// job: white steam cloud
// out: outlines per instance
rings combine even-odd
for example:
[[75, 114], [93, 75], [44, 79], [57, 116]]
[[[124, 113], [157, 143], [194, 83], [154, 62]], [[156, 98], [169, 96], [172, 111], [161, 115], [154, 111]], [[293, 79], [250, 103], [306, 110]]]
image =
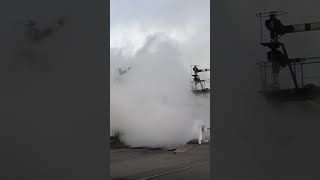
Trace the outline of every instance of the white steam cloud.
[[[121, 132], [121, 140], [128, 145], [133, 146], [164, 147], [168, 147], [186, 143], [189, 140], [198, 136], [199, 129], [200, 125], [210, 126], [209, 121], [210, 114], [209, 109], [210, 97], [201, 95], [197, 96], [192, 93], [190, 81], [192, 80], [190, 73], [183, 64], [181, 49], [178, 43], [161, 32], [147, 37], [143, 46], [139, 49], [135, 55], [130, 57], [124, 56], [121, 49], [111, 49], [111, 77], [110, 81], [111, 93], [111, 130]], [[127, 68], [131, 67], [126, 73], [120, 76], [116, 73], [118, 68]]]

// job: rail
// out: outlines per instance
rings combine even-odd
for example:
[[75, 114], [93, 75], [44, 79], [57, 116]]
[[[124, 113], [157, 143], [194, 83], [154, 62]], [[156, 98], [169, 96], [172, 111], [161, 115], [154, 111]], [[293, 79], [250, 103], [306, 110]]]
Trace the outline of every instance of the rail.
[[[300, 71], [300, 77], [299, 77], [302, 88], [304, 85], [305, 79], [304, 66], [312, 64], [320, 64], [320, 60], [316, 61], [310, 61], [308, 60], [320, 59], [320, 57], [311, 57], [309, 58], [299, 58], [293, 59], [294, 61], [290, 63], [292, 65], [295, 75], [297, 75], [297, 72]], [[260, 61], [256, 63], [259, 67], [260, 71], [261, 85], [262, 90], [267, 90], [268, 88], [268, 71], [272, 66], [271, 62], [264, 61]]]

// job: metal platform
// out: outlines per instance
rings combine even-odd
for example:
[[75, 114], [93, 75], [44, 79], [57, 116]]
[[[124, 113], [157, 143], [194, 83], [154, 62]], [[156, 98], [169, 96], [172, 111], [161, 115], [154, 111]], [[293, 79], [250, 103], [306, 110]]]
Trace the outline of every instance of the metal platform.
[[194, 89], [191, 91], [195, 94], [199, 94], [208, 93], [210, 92], [210, 89], [208, 88], [204, 88], [206, 89]]
[[[320, 30], [320, 22], [296, 24], [283, 24], [279, 17], [288, 14], [283, 11], [271, 11], [269, 12], [263, 12], [256, 15], [260, 20], [260, 43], [263, 47], [268, 48], [267, 57], [267, 61], [258, 62], [257, 65], [259, 66], [261, 79], [261, 89], [259, 92], [269, 98], [274, 98], [283, 101], [312, 100], [319, 94], [319, 87], [314, 86], [314, 83], [319, 83], [319, 79], [317, 80], [313, 79], [306, 82], [305, 73], [314, 73], [318, 71], [314, 68], [313, 72], [310, 68], [320, 64], [320, 57], [298, 58], [293, 58], [289, 57], [287, 49], [284, 43], [280, 41], [280, 38], [287, 34], [311, 31]], [[280, 77], [286, 69], [290, 78], [281, 79], [285, 81], [280, 81]], [[265, 38], [264, 31], [268, 32], [267, 41]], [[288, 81], [292, 81], [292, 85], [288, 85]], [[262, 27], [264, 23], [265, 28]], [[291, 89], [285, 89], [287, 88], [293, 88]]]
[[313, 85], [309, 85], [302, 88], [296, 89], [291, 89], [265, 90], [257, 91], [260, 93], [271, 99], [276, 99], [282, 101], [287, 101], [312, 100], [318, 97], [320, 97], [320, 87], [318, 87]]
[[[307, 58], [301, 59], [303, 58], [298, 59], [292, 63], [291, 63], [296, 80], [300, 85], [298, 88], [294, 88], [288, 89], [289, 88], [281, 89], [269, 88], [271, 81], [272, 83], [271, 76], [271, 62], [262, 62], [256, 63], [259, 67], [261, 79], [261, 88], [258, 92], [264, 95], [268, 98], [275, 99], [282, 101], [291, 101], [310, 100], [314, 99], [318, 97], [320, 93], [320, 87], [316, 86], [311, 80], [306, 85], [306, 81], [305, 74], [306, 74], [304, 66], [309, 65], [319, 65], [320, 61], [306, 61], [312, 59], [318, 59], [319, 57], [314, 58]], [[299, 79], [298, 77], [299, 74]]]
[[210, 69], [208, 68], [198, 68], [199, 65], [191, 65], [191, 76], [193, 77], [193, 81], [191, 81], [191, 88], [193, 93], [196, 94], [205, 94], [210, 93], [210, 79], [204, 80], [199, 78], [201, 77], [197, 74], [203, 72], [210, 72]]

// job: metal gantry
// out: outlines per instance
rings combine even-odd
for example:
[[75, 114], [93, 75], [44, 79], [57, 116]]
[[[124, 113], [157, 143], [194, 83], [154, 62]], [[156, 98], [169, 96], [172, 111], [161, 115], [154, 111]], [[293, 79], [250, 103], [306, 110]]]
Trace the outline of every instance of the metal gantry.
[[[260, 20], [260, 31], [261, 45], [268, 48], [269, 50], [267, 53], [267, 61], [259, 62], [257, 63], [259, 67], [260, 71], [261, 81], [261, 89], [259, 92], [269, 95], [280, 95], [277, 97], [286, 96], [298, 96], [298, 99], [307, 99], [311, 97], [309, 93], [312, 90], [317, 89], [316, 84], [305, 84], [304, 75], [304, 66], [311, 64], [319, 64], [320, 62], [314, 59], [320, 59], [320, 57], [304, 58], [289, 58], [287, 50], [284, 43], [280, 42], [280, 39], [283, 35], [291, 33], [311, 31], [320, 30], [320, 22], [306, 23], [302, 24], [290, 25], [285, 25], [280, 21], [278, 17], [288, 14], [283, 11], [270, 11], [272, 12], [260, 13], [256, 15]], [[293, 82], [294, 88], [285, 89], [281, 89], [279, 79], [279, 73], [285, 69], [289, 69], [290, 75]], [[269, 33], [269, 40], [265, 42], [263, 39], [263, 19], [265, 19], [264, 24], [266, 29]], [[270, 88], [268, 77], [270, 76], [270, 71], [272, 75], [271, 86]]]
[[192, 86], [192, 91], [195, 93], [208, 93], [210, 92], [210, 88], [208, 87], [206, 82], [210, 82], [210, 79], [206, 79], [206, 80], [200, 78], [199, 73], [202, 72], [207, 72], [211, 70], [209, 68], [205, 68], [203, 69], [199, 68], [199, 65], [192, 65], [191, 67], [192, 71], [191, 72], [191, 76], [193, 77], [193, 81], [191, 82]]

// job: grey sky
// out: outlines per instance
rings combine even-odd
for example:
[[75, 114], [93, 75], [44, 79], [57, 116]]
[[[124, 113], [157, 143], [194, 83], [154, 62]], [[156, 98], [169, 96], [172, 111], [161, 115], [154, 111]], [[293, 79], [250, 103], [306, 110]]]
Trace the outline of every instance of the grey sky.
[[159, 1], [141, 0], [111, 0], [110, 35], [110, 42], [111, 48], [122, 48], [125, 52], [132, 52], [143, 45], [146, 37], [151, 34], [159, 32], [165, 33], [170, 37], [179, 42], [182, 56], [189, 57], [189, 61], [195, 61], [196, 58], [202, 59], [202, 63], [209, 64], [210, 52], [210, 0], [163, 0]]

